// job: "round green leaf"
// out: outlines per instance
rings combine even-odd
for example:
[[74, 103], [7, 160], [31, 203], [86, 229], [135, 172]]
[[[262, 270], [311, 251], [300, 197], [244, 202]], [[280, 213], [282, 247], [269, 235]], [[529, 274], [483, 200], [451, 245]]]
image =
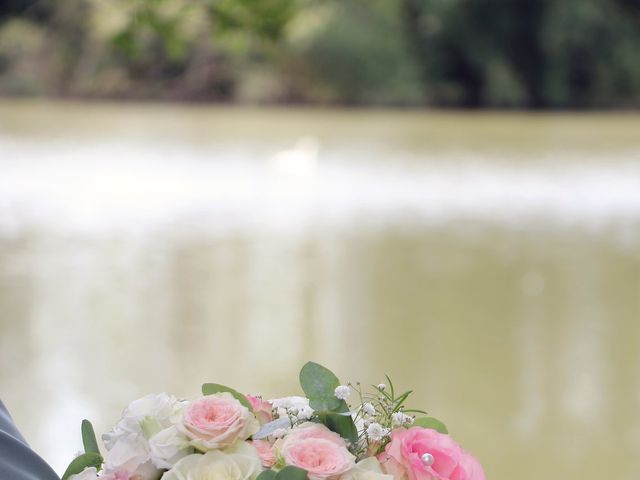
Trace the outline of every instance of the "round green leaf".
[[413, 426], [418, 426], [420, 427], [432, 429], [444, 434], [448, 434], [448, 430], [444, 423], [437, 419], [432, 417], [420, 417], [415, 420]]
[[335, 374], [325, 367], [313, 362], [307, 362], [301, 370], [299, 376], [302, 389], [310, 401], [310, 406], [315, 410], [322, 410], [340, 412], [348, 412], [348, 406], [345, 401], [335, 397], [335, 389], [340, 385], [340, 381]]
[[276, 472], [272, 470], [266, 470], [262, 472], [256, 477], [256, 480], [273, 480], [276, 476]]
[[309, 473], [305, 470], [298, 467], [292, 466], [287, 466], [280, 470], [275, 477], [275, 480], [307, 480], [307, 475]]

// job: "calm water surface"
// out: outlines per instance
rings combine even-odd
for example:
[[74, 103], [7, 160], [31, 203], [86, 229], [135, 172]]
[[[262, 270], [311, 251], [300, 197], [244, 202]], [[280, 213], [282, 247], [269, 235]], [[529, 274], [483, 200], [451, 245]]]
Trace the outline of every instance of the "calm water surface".
[[481, 459], [491, 480], [558, 478], [637, 480], [640, 476], [640, 117], [633, 115], [557, 115], [420, 113], [416, 112], [246, 109], [171, 106], [75, 104], [0, 101], [0, 393], [33, 446], [61, 472], [80, 445], [79, 423], [86, 416], [104, 432], [128, 401], [150, 392], [167, 391], [193, 398], [203, 381], [214, 381], [269, 397], [298, 392], [297, 371], [308, 358], [331, 366], [344, 380], [378, 383], [387, 372], [397, 384], [416, 390], [412, 403], [445, 420], [454, 436]]

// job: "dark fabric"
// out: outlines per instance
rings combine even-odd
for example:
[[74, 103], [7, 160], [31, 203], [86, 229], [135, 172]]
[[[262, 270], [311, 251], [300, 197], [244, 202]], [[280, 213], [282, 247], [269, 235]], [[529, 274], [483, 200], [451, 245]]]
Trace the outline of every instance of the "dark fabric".
[[59, 478], [49, 465], [30, 448], [16, 427], [4, 404], [0, 400], [0, 480], [59, 480]]

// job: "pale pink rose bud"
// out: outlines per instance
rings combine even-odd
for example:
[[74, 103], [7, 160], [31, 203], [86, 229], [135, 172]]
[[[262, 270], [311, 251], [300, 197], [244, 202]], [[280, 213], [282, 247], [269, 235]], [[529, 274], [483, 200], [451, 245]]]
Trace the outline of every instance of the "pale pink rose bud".
[[247, 400], [249, 401], [253, 409], [255, 415], [261, 425], [271, 422], [273, 420], [272, 415], [272, 404], [258, 396], [246, 395]]
[[276, 458], [273, 451], [271, 444], [267, 441], [261, 440], [253, 440], [251, 443], [256, 449], [260, 458], [262, 466], [267, 469], [269, 469], [274, 466], [276, 462]]

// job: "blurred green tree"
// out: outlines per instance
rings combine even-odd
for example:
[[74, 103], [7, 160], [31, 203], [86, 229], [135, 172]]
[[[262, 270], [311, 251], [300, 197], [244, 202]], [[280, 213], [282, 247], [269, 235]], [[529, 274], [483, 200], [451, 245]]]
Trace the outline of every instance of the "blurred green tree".
[[459, 106], [464, 107], [554, 108], [634, 107], [640, 106], [640, 0], [146, 0], [6, 0], [0, 3], [0, 94], [130, 97], [191, 100]]

